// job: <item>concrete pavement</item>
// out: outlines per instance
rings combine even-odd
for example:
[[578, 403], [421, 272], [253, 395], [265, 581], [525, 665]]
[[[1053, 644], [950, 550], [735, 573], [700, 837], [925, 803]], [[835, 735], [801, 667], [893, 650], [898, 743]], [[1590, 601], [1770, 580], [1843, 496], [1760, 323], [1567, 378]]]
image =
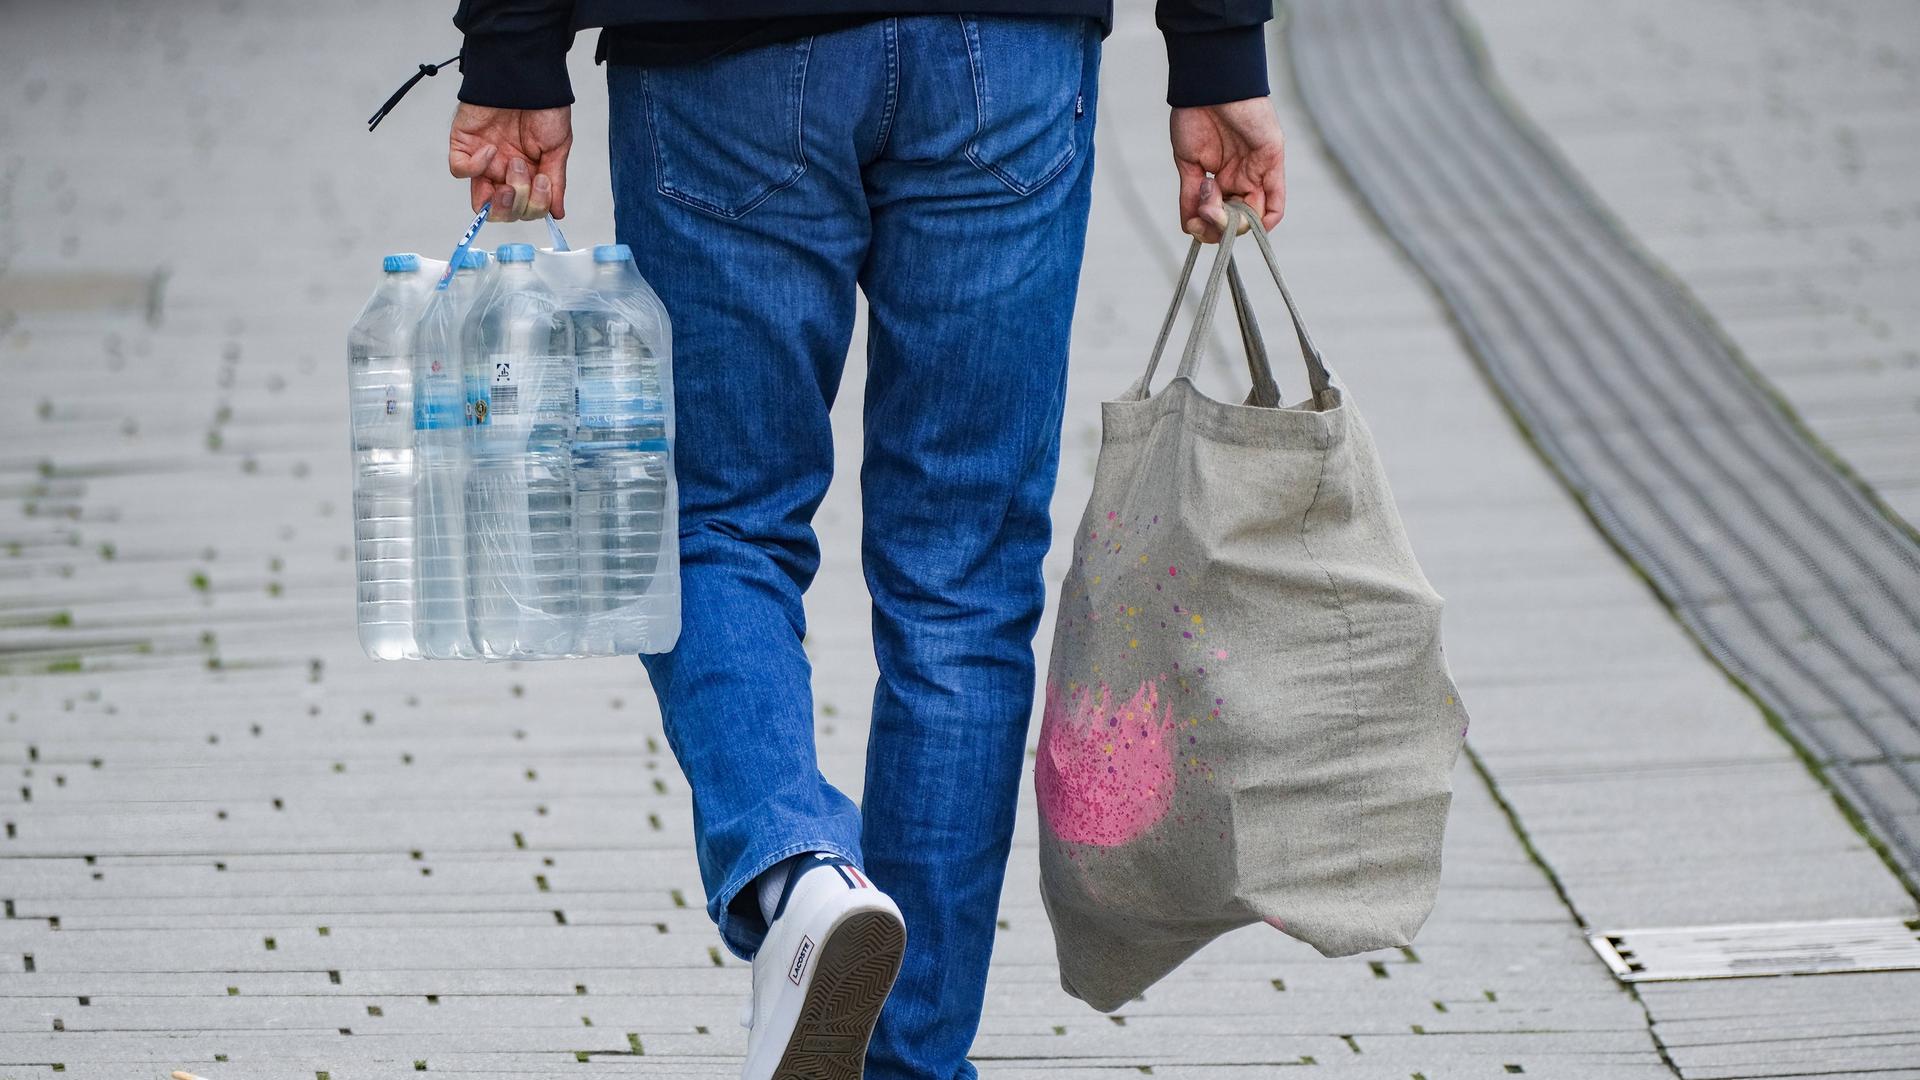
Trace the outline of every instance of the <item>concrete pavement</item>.
[[[165, 8], [12, 4], [0, 48], [0, 362], [14, 391], [0, 402], [0, 770], [17, 780], [0, 793], [0, 1077], [158, 1077], [182, 1067], [214, 1080], [345, 1080], [406, 1074], [734, 1076], [745, 1039], [733, 1021], [748, 969], [719, 949], [701, 910], [686, 798], [637, 664], [373, 665], [353, 645], [339, 339], [386, 248], [451, 246], [463, 194], [439, 172], [448, 80], [430, 80], [370, 137], [357, 124], [416, 63], [458, 48], [435, 6], [193, 3]], [[1323, 349], [1368, 412], [1422, 562], [1449, 601], [1448, 640], [1484, 774], [1463, 760], [1439, 908], [1412, 950], [1330, 961], [1262, 927], [1229, 936], [1112, 1018], [1060, 993], [1034, 870], [1032, 801], [1025, 799], [977, 1059], [984, 1075], [1239, 1078], [1333, 1072], [1359, 1077], [1920, 1075], [1920, 972], [1620, 987], [1583, 942], [1586, 925], [1913, 913], [1912, 900], [1758, 713], [1689, 642], [1517, 435], [1431, 297], [1345, 193], [1276, 69], [1291, 140], [1292, 206], [1276, 242]], [[1094, 223], [1080, 307], [1056, 520], [1071, 523], [1084, 503], [1097, 444], [1097, 405], [1137, 375], [1180, 254], [1162, 124], [1160, 46], [1143, 5], [1123, 5], [1106, 57]], [[808, 606], [823, 768], [857, 793], [873, 672], [857, 558], [860, 341], [835, 415], [841, 472], [818, 519], [825, 560]], [[1643, 54], [1657, 4], [1618, 22], [1581, 5], [1473, 2], [1497, 64], [1585, 170], [1582, 87], [1555, 56]], [[1727, 224], [1726, 201], [1701, 193], [1682, 220], [1739, 232], [1742, 247], [1691, 247], [1661, 224], [1662, 188], [1592, 164], [1597, 186], [1690, 283], [1712, 263], [1774, 273], [1794, 235]], [[1795, 30], [1806, 11], [1771, 0], [1686, 24], [1688, 50], [1814, 64], [1833, 40]], [[1867, 263], [1845, 233], [1821, 234], [1823, 258], [1873, 283], [1882, 370], [1920, 345], [1896, 300], [1920, 270], [1892, 225]], [[571, 239], [608, 236], [603, 92], [581, 48]], [[1659, 112], [1726, 92], [1728, 72], [1686, 80], [1625, 79], [1648, 121], [1607, 129], [1644, 147], [1697, 137]], [[1890, 9], [1863, 8], [1850, 29], [1907, 93], [1915, 54], [1872, 28]], [[1919, 146], [1909, 121], [1855, 132], [1873, 176]], [[1775, 325], [1711, 286], [1702, 295], [1735, 334], [1776, 342]], [[1790, 335], [1817, 344], [1857, 312], [1810, 303]], [[1202, 386], [1234, 393], [1231, 357], [1215, 354]], [[1898, 452], [1890, 470], [1861, 472], [1898, 498]], [[1838, 452], [1865, 460], [1881, 445], [1834, 438]], [[1895, 409], [1866, 427], [1908, 437]], [[539, 237], [494, 225], [481, 243]]]

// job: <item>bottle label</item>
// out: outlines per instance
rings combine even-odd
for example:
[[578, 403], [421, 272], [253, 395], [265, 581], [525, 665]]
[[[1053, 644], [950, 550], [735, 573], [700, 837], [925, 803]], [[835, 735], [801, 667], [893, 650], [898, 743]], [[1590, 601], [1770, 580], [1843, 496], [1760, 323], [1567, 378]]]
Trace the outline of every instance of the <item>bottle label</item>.
[[664, 403], [660, 398], [634, 394], [631, 387], [595, 380], [583, 380], [575, 387], [575, 406], [578, 424], [582, 429], [611, 430], [644, 426], [651, 422], [657, 426], [664, 413]]
[[460, 381], [441, 359], [433, 359], [419, 385], [414, 399], [413, 418], [415, 430], [430, 430], [461, 427], [464, 422], [464, 404]]
[[520, 389], [515, 370], [516, 362], [512, 358], [502, 357], [492, 361], [491, 381], [487, 389], [487, 414], [492, 417], [512, 417], [519, 415], [519, 397]]
[[469, 382], [467, 410], [475, 426], [524, 426], [560, 423], [570, 426], [573, 397], [566, 386], [570, 379], [571, 357], [530, 356], [502, 352], [487, 359], [480, 377]]

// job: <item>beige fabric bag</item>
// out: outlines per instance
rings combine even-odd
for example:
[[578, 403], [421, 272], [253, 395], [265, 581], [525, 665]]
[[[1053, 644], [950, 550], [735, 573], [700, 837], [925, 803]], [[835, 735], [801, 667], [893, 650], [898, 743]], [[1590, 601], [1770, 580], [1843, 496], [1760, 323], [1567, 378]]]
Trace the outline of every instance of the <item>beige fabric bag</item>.
[[[1103, 441], [1093, 488], [1059, 604], [1037, 760], [1042, 892], [1055, 933], [1064, 989], [1104, 1012], [1120, 1007], [1218, 935], [1262, 920], [1332, 956], [1407, 944], [1427, 917], [1435, 896], [1453, 765], [1468, 724], [1440, 646], [1441, 602], [1413, 559], [1368, 430], [1346, 390], [1331, 381], [1294, 308], [1257, 219], [1236, 203], [1235, 224], [1246, 218], [1293, 318], [1313, 390], [1310, 401], [1284, 408], [1231, 255], [1233, 236], [1221, 242], [1178, 373], [1159, 393], [1147, 391], [1199, 253], [1195, 243], [1145, 375], [1103, 408]], [[1207, 398], [1191, 381], [1224, 281], [1231, 287], [1254, 386], [1244, 405]]]

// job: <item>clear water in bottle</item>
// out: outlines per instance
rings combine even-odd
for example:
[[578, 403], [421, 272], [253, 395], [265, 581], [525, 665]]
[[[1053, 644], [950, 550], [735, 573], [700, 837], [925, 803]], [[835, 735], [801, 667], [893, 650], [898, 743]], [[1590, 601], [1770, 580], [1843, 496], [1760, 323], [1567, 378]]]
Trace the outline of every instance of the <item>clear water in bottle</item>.
[[[576, 532], [579, 546], [583, 652], [598, 654], [636, 653], [659, 648], [660, 626], [651, 624], [641, 601], [654, 586], [657, 573], [674, 570], [671, 560], [662, 567], [662, 552], [674, 539], [666, 533], [670, 480], [666, 329], [657, 302], [638, 273], [626, 244], [595, 247], [592, 284], [570, 314], [575, 336], [577, 415], [574, 446]], [[660, 591], [678, 588], [675, 580]]]
[[354, 466], [354, 511], [358, 631], [364, 653], [377, 660], [419, 657], [413, 626], [414, 598], [413, 566], [415, 535], [413, 500], [416, 470], [412, 417], [414, 410], [413, 361], [416, 326], [433, 284], [417, 254], [386, 255], [381, 282], [349, 333], [350, 426]]
[[433, 293], [421, 318], [415, 372], [414, 438], [419, 467], [413, 499], [418, 541], [414, 567], [415, 597], [414, 633], [423, 656], [436, 659], [469, 658], [478, 654], [468, 629], [463, 478], [465, 469], [467, 396], [464, 381], [461, 337], [465, 316], [474, 301], [489, 260], [484, 251], [461, 251], [446, 289]]
[[555, 297], [534, 272], [534, 250], [527, 244], [508, 244], [497, 250], [498, 269], [465, 325], [466, 363], [477, 368], [470, 377], [469, 467], [465, 490], [468, 584], [468, 622], [473, 640], [486, 657], [563, 656], [576, 651], [579, 627], [579, 574], [573, 511], [574, 362], [569, 321], [557, 310]]

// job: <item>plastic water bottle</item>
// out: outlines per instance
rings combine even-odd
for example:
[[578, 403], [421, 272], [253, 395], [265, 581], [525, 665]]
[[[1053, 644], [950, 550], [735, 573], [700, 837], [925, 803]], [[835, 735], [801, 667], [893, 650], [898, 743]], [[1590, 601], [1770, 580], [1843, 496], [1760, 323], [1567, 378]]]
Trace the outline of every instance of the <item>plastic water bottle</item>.
[[413, 433], [420, 466], [413, 500], [419, 541], [415, 563], [415, 636], [423, 656], [436, 659], [473, 657], [478, 654], [468, 629], [463, 478], [466, 462], [465, 434], [467, 402], [462, 359], [462, 329], [488, 261], [484, 251], [462, 251], [446, 288], [432, 294], [421, 318], [415, 374], [417, 390]]
[[412, 424], [414, 393], [412, 367], [415, 327], [433, 284], [416, 254], [392, 254], [383, 259], [383, 279], [349, 332], [350, 427], [354, 462], [354, 505], [358, 632], [363, 651], [374, 659], [418, 658], [413, 626], [414, 604], [413, 561], [415, 537], [413, 505], [416, 465]]
[[[591, 287], [572, 313], [577, 367], [577, 425], [573, 444], [583, 626], [581, 651], [596, 654], [629, 654], [660, 648], [659, 632], [642, 603], [661, 569], [662, 546], [678, 540], [664, 535], [669, 485], [668, 403], [670, 387], [663, 385], [668, 344], [663, 311], [639, 274], [626, 244], [596, 246]], [[677, 593], [677, 581], [662, 583]]]
[[497, 250], [498, 271], [465, 325], [466, 362], [480, 367], [467, 384], [476, 388], [469, 434], [470, 463], [465, 492], [468, 576], [468, 622], [474, 642], [487, 657], [562, 656], [574, 653], [578, 636], [579, 578], [573, 511], [574, 370], [569, 322], [556, 308], [555, 297], [534, 272], [534, 249], [528, 244], [508, 244]]

